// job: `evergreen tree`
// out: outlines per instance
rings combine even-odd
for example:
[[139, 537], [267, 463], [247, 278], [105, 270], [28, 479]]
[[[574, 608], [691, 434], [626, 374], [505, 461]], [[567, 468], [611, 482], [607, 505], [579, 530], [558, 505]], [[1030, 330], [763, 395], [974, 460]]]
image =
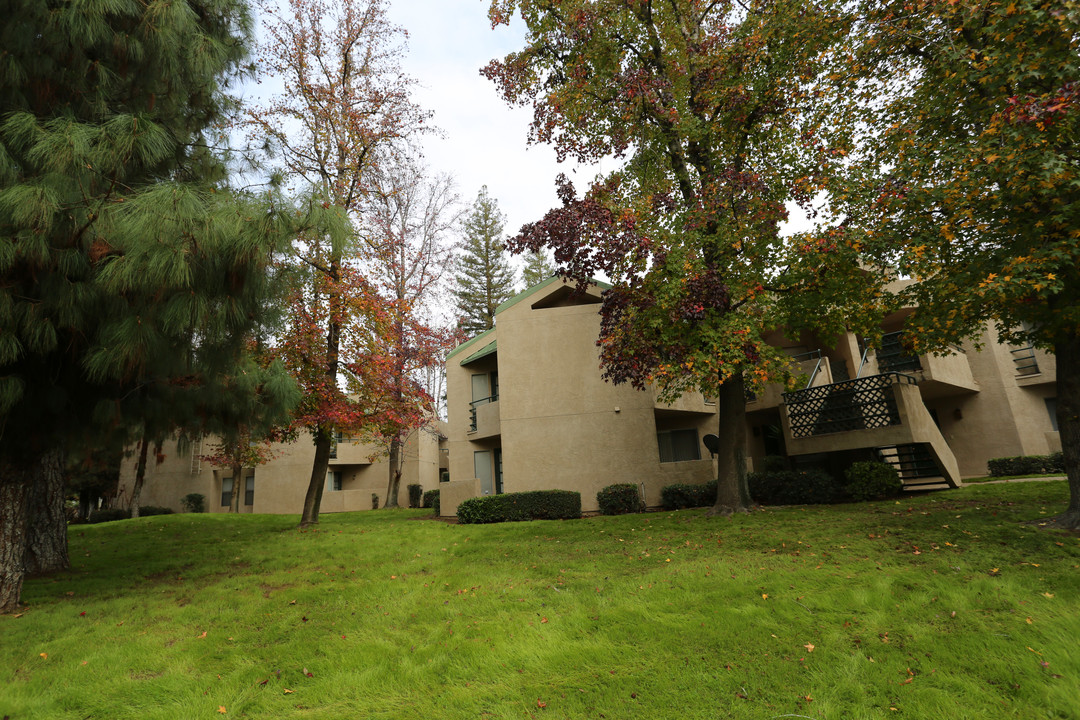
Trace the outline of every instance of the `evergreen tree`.
[[538, 250], [527, 253], [525, 257], [525, 264], [523, 270], [523, 278], [525, 290], [553, 276], [557, 271], [557, 269], [544, 250]]
[[[250, 21], [242, 1], [182, 0], [171, 3], [1, 3], [0, 132], [0, 613], [18, 606], [27, 546], [42, 529], [53, 556], [36, 558], [38, 568], [55, 569], [66, 565], [64, 526], [57, 523], [65, 456], [102, 439], [138, 435], [153, 441], [167, 409], [174, 423], [199, 416], [209, 400], [219, 403], [225, 375], [242, 375], [236, 364], [264, 306], [270, 257], [292, 226], [288, 213], [276, 213], [264, 203], [235, 195], [223, 183], [225, 172], [204, 134], [229, 108], [224, 86], [245, 60]], [[44, 487], [48, 519], [28, 510]], [[260, 389], [270, 399], [285, 385], [268, 379]]]
[[513, 273], [508, 263], [503, 244], [505, 216], [499, 211], [497, 201], [489, 196], [485, 185], [480, 191], [474, 204], [464, 223], [464, 250], [459, 262], [454, 291], [462, 330], [471, 337], [493, 327], [495, 311], [501, 303], [513, 296]]

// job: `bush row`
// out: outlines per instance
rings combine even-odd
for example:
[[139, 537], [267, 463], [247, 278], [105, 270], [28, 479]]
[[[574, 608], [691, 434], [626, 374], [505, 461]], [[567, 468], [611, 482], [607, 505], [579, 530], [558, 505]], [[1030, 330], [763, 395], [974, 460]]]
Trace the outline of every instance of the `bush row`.
[[[119, 520], [130, 519], [132, 513], [127, 509], [110, 509], [106, 508], [91, 511], [87, 522], [92, 524]], [[173, 510], [169, 508], [157, 506], [139, 506], [140, 517], [146, 517], [156, 515], [174, 514]]]
[[717, 485], [716, 481], [711, 481], [703, 484], [674, 484], [663, 487], [661, 491], [661, 504], [664, 510], [676, 510], [688, 508], [707, 507], [716, 503]]
[[457, 516], [460, 523], [467, 524], [488, 523], [542, 519], [575, 519], [581, 517], [581, 500], [579, 492], [560, 490], [547, 490], [491, 495], [466, 499], [458, 507]]
[[988, 475], [997, 477], [1004, 476], [1053, 473], [1065, 473], [1063, 453], [1059, 451], [1046, 455], [1033, 455], [995, 458], [988, 461]]

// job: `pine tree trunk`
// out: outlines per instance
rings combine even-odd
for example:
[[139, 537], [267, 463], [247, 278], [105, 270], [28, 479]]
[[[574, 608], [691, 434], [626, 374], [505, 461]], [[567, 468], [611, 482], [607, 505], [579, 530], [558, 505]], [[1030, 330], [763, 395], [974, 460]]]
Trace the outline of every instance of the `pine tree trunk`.
[[396, 436], [391, 440], [389, 454], [389, 473], [387, 493], [384, 508], [396, 508], [399, 506], [398, 502], [401, 474], [401, 460], [402, 444], [399, 436]]
[[67, 538], [67, 520], [64, 509], [64, 452], [57, 448], [43, 454], [32, 479], [27, 505], [27, 533], [24, 568], [26, 574], [35, 574], [65, 570], [70, 567]]
[[137, 463], [136, 474], [132, 490], [132, 496], [130, 502], [130, 514], [131, 518], [139, 518], [139, 501], [146, 473], [148, 448], [148, 438], [144, 431], [140, 446], [139, 457]]
[[315, 434], [315, 455], [309, 484], [305, 498], [300, 527], [305, 528], [318, 522], [320, 505], [327, 477], [332, 441], [333, 430], [329, 428], [319, 428]]
[[1070, 494], [1070, 499], [1066, 511], [1055, 519], [1054, 526], [1073, 530], [1080, 528], [1080, 333], [1072, 332], [1058, 337], [1054, 347], [1057, 365], [1057, 420]]
[[27, 536], [27, 508], [31, 486], [35, 476], [33, 470], [36, 464], [32, 462], [25, 464], [0, 464], [0, 613], [16, 612], [19, 604], [24, 576], [24, 565]]
[[719, 515], [727, 516], [737, 512], [748, 512], [752, 505], [746, 477], [746, 437], [744, 381], [741, 373], [737, 372], [720, 386], [717, 401], [718, 414], [717, 491], [716, 503], [708, 512], [709, 516]]

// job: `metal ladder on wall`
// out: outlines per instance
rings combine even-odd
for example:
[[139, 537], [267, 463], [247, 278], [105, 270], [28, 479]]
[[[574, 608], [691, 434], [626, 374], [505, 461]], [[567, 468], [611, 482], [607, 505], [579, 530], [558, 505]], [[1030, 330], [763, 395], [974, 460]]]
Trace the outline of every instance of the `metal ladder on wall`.
[[190, 469], [189, 471], [191, 475], [198, 475], [201, 471], [201, 465], [202, 461], [201, 454], [202, 437], [200, 436], [191, 441], [191, 452]]

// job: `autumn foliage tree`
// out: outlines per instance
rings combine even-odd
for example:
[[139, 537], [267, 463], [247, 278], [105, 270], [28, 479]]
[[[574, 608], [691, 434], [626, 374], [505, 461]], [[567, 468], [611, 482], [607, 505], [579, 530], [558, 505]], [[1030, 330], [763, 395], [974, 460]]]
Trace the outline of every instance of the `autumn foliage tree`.
[[789, 201], [809, 207], [815, 194], [828, 190], [840, 168], [841, 150], [819, 110], [810, 82], [821, 74], [830, 45], [847, 30], [846, 20], [828, 3], [811, 4], [786, 0], [561, 0], [494, 0], [489, 13], [494, 24], [508, 22], [515, 10], [528, 27], [527, 47], [484, 68], [509, 102], [533, 107], [530, 141], [553, 144], [560, 158], [588, 162], [611, 155], [623, 158], [622, 168], [597, 179], [580, 198], [570, 181], [560, 178], [558, 190], [563, 206], [525, 228], [509, 243], [514, 250], [551, 248], [561, 271], [583, 282], [603, 272], [614, 286], [603, 295], [599, 346], [606, 379], [642, 388], [655, 385], [666, 399], [693, 390], [718, 399], [720, 450], [717, 514], [743, 510], [750, 504], [745, 478], [744, 387], [785, 378], [790, 369], [785, 359], [762, 339], [768, 328], [813, 326], [827, 335], [837, 333], [852, 320], [844, 310], [859, 288], [881, 279], [859, 271], [856, 244], [844, 228], [824, 216], [812, 231], [785, 237], [779, 233]]
[[409, 436], [436, 419], [435, 401], [423, 381], [425, 373], [436, 366], [454, 339], [448, 329], [437, 327], [431, 304], [441, 296], [443, 281], [452, 261], [453, 244], [450, 238], [456, 230], [461, 212], [452, 179], [445, 175], [431, 176], [418, 161], [401, 158], [398, 162], [385, 164], [373, 179], [373, 189], [362, 212], [363, 259], [367, 274], [382, 302], [387, 318], [387, 333], [378, 339], [377, 352], [389, 358], [389, 374], [386, 379], [386, 417], [377, 432], [388, 453], [389, 473], [385, 507], [397, 507], [400, 484], [405, 459], [404, 450]]
[[[283, 91], [264, 105], [251, 109], [249, 123], [254, 138], [265, 139], [270, 157], [279, 162], [288, 186], [318, 198], [341, 216], [339, 233], [298, 236], [293, 253], [294, 261], [304, 269], [302, 284], [293, 295], [294, 321], [283, 340], [304, 390], [301, 417], [314, 438], [315, 456], [300, 525], [316, 523], [334, 437], [339, 430], [354, 434], [377, 420], [384, 408], [372, 399], [378, 390], [355, 372], [360, 369], [384, 376], [384, 363], [359, 362], [376, 341], [371, 334], [386, 325], [374, 286], [358, 270], [362, 246], [355, 224], [371, 188], [371, 176], [380, 163], [393, 158], [395, 148], [425, 127], [426, 115], [410, 99], [412, 82], [399, 68], [404, 32], [388, 21], [385, 0], [290, 0], [280, 5], [269, 3], [263, 5], [265, 38], [259, 53], [263, 73], [283, 83]], [[353, 392], [344, 392], [342, 378]]]
[[900, 272], [920, 280], [904, 289], [896, 302], [917, 307], [904, 328], [911, 346], [920, 352], [941, 350], [965, 337], [978, 336], [989, 321], [1003, 341], [1049, 349], [1056, 355], [1058, 422], [1072, 496], [1067, 510], [1057, 521], [1070, 529], [1080, 526], [1080, 154], [1080, 4], [1074, 1], [1022, 0], [998, 2], [863, 2], [852, 58], [834, 71], [846, 98], [859, 106], [864, 129], [857, 155], [864, 171], [857, 184], [834, 198], [868, 234], [869, 248], [882, 263], [896, 263]]

